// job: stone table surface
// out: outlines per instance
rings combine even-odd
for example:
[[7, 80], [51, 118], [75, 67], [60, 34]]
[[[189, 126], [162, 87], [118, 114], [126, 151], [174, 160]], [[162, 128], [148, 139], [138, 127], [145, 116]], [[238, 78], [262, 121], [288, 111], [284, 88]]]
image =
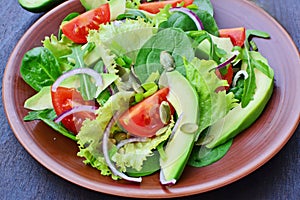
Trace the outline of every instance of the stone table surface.
[[[65, 180], [48, 170], [31, 157], [18, 141], [14, 135], [9, 125], [5, 116], [3, 105], [1, 100], [0, 107], [0, 121], [1, 125], [0, 140], [0, 199], [7, 199], [11, 200], [20, 199], [65, 199], [69, 200], [78, 199], [105, 199], [109, 200], [126, 199], [131, 199], [96, 192], [80, 187]], [[227, 186], [205, 193], [187, 197], [177, 198], [186, 200], [211, 199], [264, 200], [295, 200], [300, 199], [300, 129], [299, 125], [294, 134], [280, 152], [264, 165], [254, 172], [247, 176]], [[20, 7], [17, 0], [11, 0], [7, 1], [1, 0], [0, 13], [0, 50], [1, 84], [5, 67], [10, 54], [18, 41], [25, 32], [42, 14], [36, 14], [28, 12]], [[281, 24], [291, 36], [295, 43], [299, 52], [300, 44], [300, 0], [250, 0], [265, 10]], [[295, 91], [298, 95], [300, 91]]]

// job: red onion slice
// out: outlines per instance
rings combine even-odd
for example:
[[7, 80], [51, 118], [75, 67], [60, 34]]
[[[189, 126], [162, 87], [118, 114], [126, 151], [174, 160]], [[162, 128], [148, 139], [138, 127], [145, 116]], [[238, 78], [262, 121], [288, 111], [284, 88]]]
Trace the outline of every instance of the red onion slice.
[[56, 92], [57, 89], [62, 82], [66, 79], [72, 76], [79, 74], [85, 74], [89, 75], [93, 77], [95, 81], [95, 85], [99, 87], [103, 85], [103, 82], [102, 77], [99, 73], [92, 69], [88, 68], [78, 68], [69, 71], [63, 74], [56, 80], [52, 86], [52, 92]]
[[192, 19], [196, 26], [198, 30], [204, 30], [204, 27], [202, 22], [198, 16], [193, 12], [187, 8], [181, 7], [174, 7], [176, 8], [171, 8], [170, 11], [172, 12], [176, 11], [181, 12], [187, 15]]
[[83, 106], [78, 106], [74, 107], [71, 109], [58, 116], [54, 121], [54, 122], [58, 123], [60, 122], [66, 117], [75, 113], [84, 111], [86, 112], [90, 112], [95, 113], [95, 112], [97, 109], [98, 108], [94, 106], [82, 105]]
[[171, 135], [170, 134], [169, 140], [173, 140], [171, 139], [173, 138], [175, 133], [179, 127], [180, 124], [182, 120], [183, 114], [184, 113], [181, 113], [178, 118], [172, 130]]
[[104, 131], [103, 138], [102, 147], [105, 160], [108, 166], [111, 170], [113, 174], [122, 178], [129, 181], [136, 182], [142, 182], [142, 178], [141, 177], [137, 178], [133, 177], [130, 177], [123, 173], [117, 170], [114, 165], [111, 161], [109, 156], [108, 147], [109, 137], [110, 131], [116, 120], [115, 117], [119, 115], [117, 114], [118, 115], [114, 115], [109, 122]]
[[176, 179], [173, 179], [169, 181], [166, 180], [162, 170], [160, 172], [160, 183], [165, 186], [171, 186], [176, 184]]
[[235, 59], [239, 54], [239, 52], [238, 51], [234, 51], [232, 56], [229, 58], [224, 62], [218, 65], [215, 69], [220, 69], [225, 67], [229, 64], [235, 60]]
[[232, 82], [232, 86], [235, 87], [238, 80], [243, 74], [245, 80], [246, 79], [248, 78], [248, 74], [245, 70], [241, 70], [239, 71], [238, 71], [234, 77]]

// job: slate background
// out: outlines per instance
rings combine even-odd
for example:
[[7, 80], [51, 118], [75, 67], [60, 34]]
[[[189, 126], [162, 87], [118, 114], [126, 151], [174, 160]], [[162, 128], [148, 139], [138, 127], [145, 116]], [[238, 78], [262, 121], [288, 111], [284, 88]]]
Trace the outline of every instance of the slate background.
[[[21, 199], [71, 199], [101, 199], [105, 200], [130, 199], [108, 195], [96, 192], [80, 187], [69, 182], [52, 173], [41, 165], [29, 155], [17, 140], [10, 128], [4, 113], [3, 105], [1, 100], [0, 107], [0, 168], [0, 199], [10, 200]], [[300, 126], [284, 148], [273, 158], [263, 166], [251, 174], [240, 180], [222, 188], [202, 194], [176, 199], [194, 200], [203, 199], [207, 199], [211, 200], [215, 199], [272, 200], [295, 200], [300, 199]], [[1, 83], [6, 64], [10, 54], [18, 41], [24, 33], [42, 14], [35, 14], [28, 12], [21, 8], [16, 0], [10, 0], [8, 1], [0, 0], [1, 4], [0, 9], [0, 69]], [[300, 0], [251, 0], [264, 9], [282, 25], [292, 37], [299, 51], [300, 45]], [[1, 97], [2, 95], [2, 83], [1, 85]]]

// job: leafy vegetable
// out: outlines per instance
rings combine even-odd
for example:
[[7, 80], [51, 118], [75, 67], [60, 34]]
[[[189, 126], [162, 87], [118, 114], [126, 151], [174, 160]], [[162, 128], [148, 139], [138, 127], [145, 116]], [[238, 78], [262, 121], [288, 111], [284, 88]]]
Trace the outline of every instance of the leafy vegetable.
[[[80, 75], [80, 86], [79, 90], [82, 96], [85, 100], [92, 100], [94, 97], [96, 93], [97, 89], [95, 85], [90, 79], [91, 78], [87, 75], [83, 74], [84, 75]], [[87, 67], [84, 62], [84, 56], [87, 51], [89, 51], [89, 45], [92, 45], [92, 43], [90, 43], [83, 49], [81, 49], [81, 46], [75, 46], [71, 48], [72, 50], [72, 54], [68, 55], [68, 58], [73, 59], [75, 63], [74, 69], [75, 68], [83, 68]]]
[[231, 139], [227, 141], [227, 142], [212, 149], [207, 148], [204, 146], [194, 146], [194, 147], [191, 154], [189, 159], [188, 164], [194, 167], [203, 167], [211, 164], [219, 160], [227, 153], [231, 146], [233, 142], [233, 139]]
[[190, 40], [186, 34], [182, 30], [173, 28], [169, 28], [162, 30], [148, 40], [142, 47], [138, 53], [136, 62], [134, 67], [136, 75], [137, 75], [141, 82], [145, 82], [150, 75], [157, 72], [161, 73], [164, 70], [160, 63], [160, 55], [161, 51], [166, 51], [171, 54], [175, 62], [176, 68], [180, 73], [185, 74], [185, 70], [183, 62], [183, 57], [189, 61], [191, 61], [194, 57], [194, 52]]
[[[159, 27], [160, 28], [170, 28], [168, 27], [178, 28], [182, 29], [184, 31], [188, 31], [197, 30], [195, 23], [190, 17], [185, 14], [181, 12], [174, 12], [168, 19], [167, 21], [161, 23]], [[204, 27], [204, 30], [213, 35], [217, 36], [219, 35], [218, 28], [217, 24], [216, 24], [215, 20], [207, 11], [201, 10], [192, 9], [192, 13], [193, 11], [200, 19]]]
[[227, 93], [223, 91], [217, 93], [215, 92], [216, 88], [227, 85], [227, 81], [221, 80], [217, 77], [215, 73], [210, 71], [210, 69], [215, 67], [216, 63], [213, 61], [200, 60], [195, 58], [190, 62], [185, 62], [186, 76], [189, 81], [196, 90], [199, 96], [200, 108], [200, 113], [201, 113], [199, 121], [199, 129], [198, 129], [200, 133], [209, 126], [216, 122], [219, 119], [225, 116], [228, 112], [231, 109], [237, 105], [233, 93]]
[[20, 70], [22, 77], [27, 84], [37, 91], [40, 91], [43, 87], [52, 85], [54, 82], [61, 74], [60, 66], [56, 58], [51, 52], [51, 51], [46, 48], [40, 47], [36, 47], [26, 53], [23, 58]]
[[[76, 138], [78, 140], [79, 150], [78, 156], [86, 158], [85, 163], [97, 168], [104, 175], [110, 175], [111, 173], [105, 161], [103, 154], [101, 150], [101, 144], [103, 133], [107, 124], [113, 116], [116, 111], [121, 112], [125, 110], [130, 105], [129, 101], [133, 94], [132, 92], [119, 92], [109, 98], [109, 99], [104, 105], [104, 106], [99, 108], [98, 112], [98, 116], [94, 121], [87, 120], [84, 122], [82, 127]], [[118, 178], [112, 174], [113, 180]]]
[[174, 122], [170, 124], [169, 123], [168, 127], [164, 133], [158, 136], [151, 138], [148, 139], [148, 141], [144, 142], [131, 143], [127, 144], [123, 147], [115, 154], [114, 155], [112, 159], [116, 162], [116, 164], [120, 169], [120, 170], [125, 172], [127, 167], [130, 167], [138, 171], [141, 171], [143, 167], [143, 162], [148, 159], [146, 158], [148, 157], [153, 155], [153, 154], [152, 150], [156, 149], [157, 146], [164, 141], [166, 141], [169, 137], [172, 131], [172, 127], [174, 126]]
[[[143, 19], [133, 20], [128, 19], [124, 22], [120, 22], [119, 24], [110, 23], [112, 24], [101, 25], [100, 31], [92, 31], [89, 36], [89, 41], [93, 41], [98, 45], [104, 45], [105, 48], [110, 49], [110, 51], [118, 56], [122, 56], [125, 55], [132, 59], [132, 62], [135, 62], [137, 53], [144, 43], [158, 30], [151, 25], [152, 24], [146, 23]], [[126, 40], [123, 39], [126, 38]]]
[[75, 141], [76, 141], [76, 138], [73, 133], [72, 133], [67, 130], [61, 125], [52, 121], [56, 118], [56, 114], [54, 110], [52, 109], [45, 109], [47, 110], [33, 111], [29, 112], [27, 116], [24, 117], [24, 121], [41, 120], [56, 131], [69, 138]]
[[194, 0], [193, 4], [195, 4], [198, 8], [199, 9], [203, 10], [207, 12], [212, 16], [214, 15], [214, 12], [213, 7], [210, 0]]

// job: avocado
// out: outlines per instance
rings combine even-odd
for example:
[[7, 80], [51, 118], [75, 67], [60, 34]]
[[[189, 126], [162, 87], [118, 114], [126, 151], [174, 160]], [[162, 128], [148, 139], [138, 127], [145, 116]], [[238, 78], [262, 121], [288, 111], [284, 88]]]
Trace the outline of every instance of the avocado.
[[230, 111], [228, 113], [224, 118], [222, 118], [210, 127], [206, 136], [204, 139], [203, 144], [206, 144], [206, 148], [213, 148], [225, 142], [234, 137], [239, 133], [247, 128], [260, 116], [269, 100], [273, 92], [274, 78], [270, 78], [260, 71], [256, 69], [254, 69], [255, 74], [256, 78], [256, 82], [257, 88], [252, 101], [244, 108], [239, 105]]
[[161, 171], [161, 177], [160, 179], [162, 184], [174, 183], [178, 180], [183, 171], [193, 147], [196, 134], [198, 126], [197, 125], [199, 118], [199, 103], [198, 96], [194, 88], [190, 84], [185, 77], [178, 72], [179, 71], [174, 70], [169, 72], [164, 72], [159, 80], [159, 84], [165, 87], [169, 87], [170, 91], [166, 99], [171, 103], [174, 108], [180, 119], [177, 121], [174, 135], [170, 139], [167, 143], [165, 149], [166, 159], [160, 159]]

